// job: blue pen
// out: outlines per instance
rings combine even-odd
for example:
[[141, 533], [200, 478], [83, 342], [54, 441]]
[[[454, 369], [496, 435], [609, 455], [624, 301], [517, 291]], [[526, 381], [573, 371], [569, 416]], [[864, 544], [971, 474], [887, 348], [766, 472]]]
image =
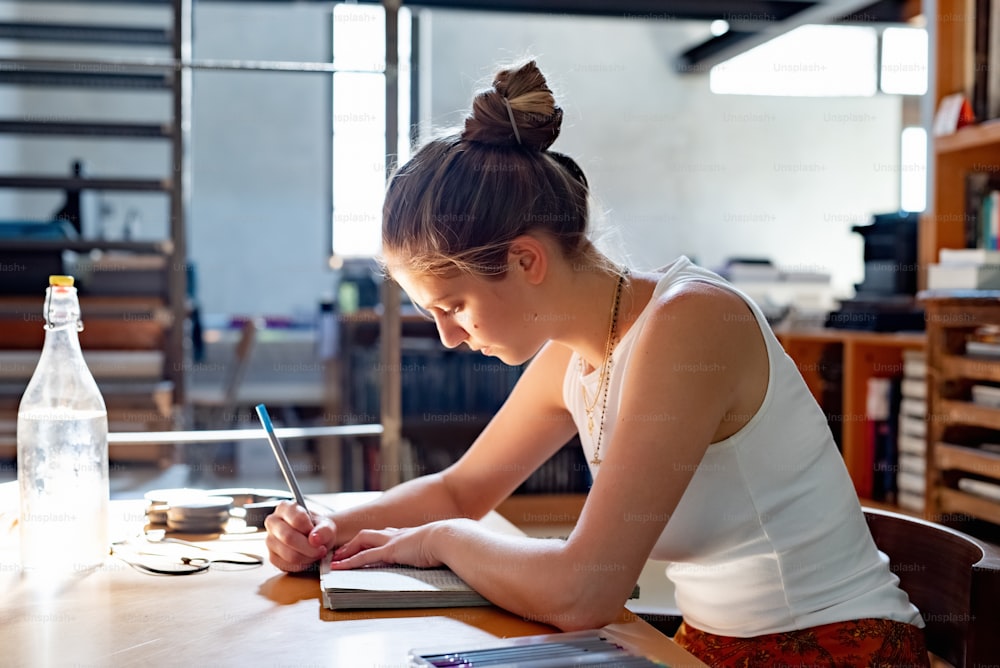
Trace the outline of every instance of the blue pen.
[[259, 418], [267, 434], [268, 439], [284, 478], [298, 505], [308, 513], [308, 509], [303, 495], [298, 484], [284, 449], [274, 430], [272, 423], [266, 408], [263, 403], [255, 407]]

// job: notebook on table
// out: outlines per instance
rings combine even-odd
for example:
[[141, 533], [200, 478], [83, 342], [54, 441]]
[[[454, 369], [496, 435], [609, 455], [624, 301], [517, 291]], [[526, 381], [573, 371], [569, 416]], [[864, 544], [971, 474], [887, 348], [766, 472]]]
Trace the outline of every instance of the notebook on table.
[[491, 604], [449, 568], [420, 568], [396, 565], [379, 565], [347, 570], [334, 570], [330, 568], [331, 555], [327, 555], [320, 564], [320, 584], [324, 606], [333, 610], [356, 609], [419, 608], [483, 606]]

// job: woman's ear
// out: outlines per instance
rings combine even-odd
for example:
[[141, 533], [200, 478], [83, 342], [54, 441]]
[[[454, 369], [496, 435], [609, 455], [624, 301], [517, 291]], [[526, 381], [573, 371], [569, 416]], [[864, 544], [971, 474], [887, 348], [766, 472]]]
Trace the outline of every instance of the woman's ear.
[[521, 273], [530, 284], [536, 285], [541, 282], [547, 271], [549, 250], [541, 240], [532, 235], [525, 234], [517, 237], [510, 243], [508, 254], [508, 265], [511, 271]]

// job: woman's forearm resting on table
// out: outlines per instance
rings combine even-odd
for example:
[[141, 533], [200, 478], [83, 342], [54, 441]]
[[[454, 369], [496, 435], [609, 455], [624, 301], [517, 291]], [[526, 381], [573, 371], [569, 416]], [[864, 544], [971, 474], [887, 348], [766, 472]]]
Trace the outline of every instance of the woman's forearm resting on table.
[[495, 533], [473, 520], [452, 520], [435, 524], [430, 537], [431, 552], [437, 559], [446, 564], [471, 586], [492, 602], [529, 620], [547, 623], [566, 631], [599, 627], [613, 621], [621, 611], [636, 578], [627, 568], [612, 568], [597, 558], [574, 554], [573, 543], [559, 539], [541, 539]]

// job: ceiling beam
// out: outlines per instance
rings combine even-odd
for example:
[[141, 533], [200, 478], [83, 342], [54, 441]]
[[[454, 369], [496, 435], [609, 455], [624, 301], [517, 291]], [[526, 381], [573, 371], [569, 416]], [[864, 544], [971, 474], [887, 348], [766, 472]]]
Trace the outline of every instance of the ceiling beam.
[[814, 24], [840, 24], [845, 17], [854, 17], [852, 22], [860, 22], [868, 15], [868, 23], [881, 22], [873, 19], [876, 14], [866, 14], [869, 10], [882, 17], [890, 16], [889, 5], [897, 7], [897, 16], [901, 13], [900, 8], [907, 4], [898, 0], [881, 0], [874, 3], [870, 0], [832, 0], [827, 2], [803, 5], [801, 11], [785, 19], [767, 24], [760, 24], [756, 31], [736, 29], [731, 36], [727, 37], [728, 33], [715, 37], [688, 49], [677, 57], [673, 66], [680, 73], [704, 73], [716, 65], [803, 25]]
[[781, 21], [796, 14], [805, 6], [809, 6], [820, 0], [623, 0], [619, 1], [597, 0], [414, 0], [403, 4], [416, 7], [531, 13], [602, 16], [636, 20], [697, 20], [710, 21], [730, 16], [737, 20], [742, 16], [764, 17], [769, 21]]

